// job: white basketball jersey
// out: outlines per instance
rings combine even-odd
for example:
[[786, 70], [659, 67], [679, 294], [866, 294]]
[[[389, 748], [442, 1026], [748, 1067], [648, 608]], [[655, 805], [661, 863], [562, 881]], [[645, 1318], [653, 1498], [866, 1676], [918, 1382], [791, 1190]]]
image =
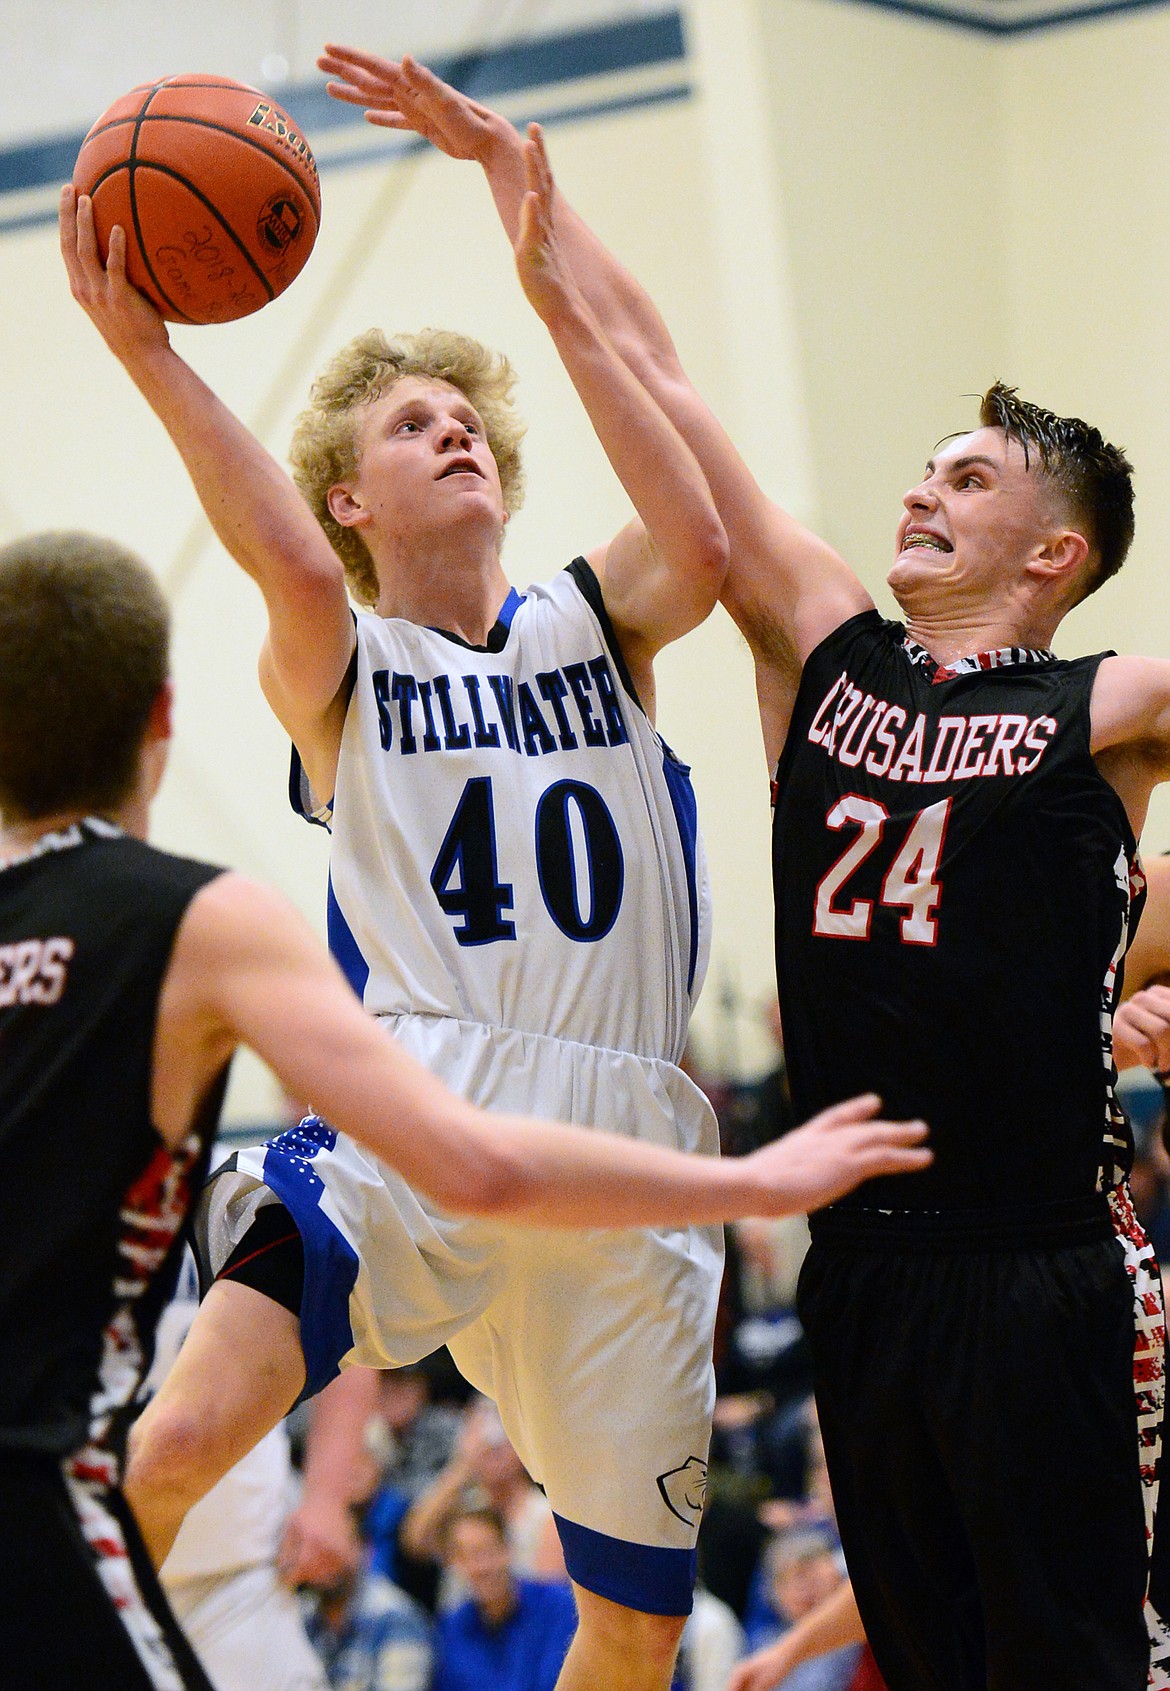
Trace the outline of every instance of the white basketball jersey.
[[510, 595], [485, 649], [397, 618], [357, 617], [356, 676], [343, 734], [333, 806], [329, 915], [330, 944], [367, 1009], [378, 1015], [449, 1018], [677, 1062], [707, 962], [709, 894], [688, 772], [660, 739], [636, 699], [591, 569], [580, 558], [548, 584]]

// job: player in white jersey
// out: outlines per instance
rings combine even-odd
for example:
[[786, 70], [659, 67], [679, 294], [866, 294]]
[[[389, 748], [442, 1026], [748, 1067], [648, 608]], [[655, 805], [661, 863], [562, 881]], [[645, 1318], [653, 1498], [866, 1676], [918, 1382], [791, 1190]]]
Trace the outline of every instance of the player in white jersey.
[[[219, 537], [264, 591], [269, 618], [260, 680], [294, 742], [317, 806], [335, 797], [334, 945], [369, 1005], [456, 1087], [483, 1104], [522, 1096], [530, 1108], [685, 1148], [714, 1147], [713, 1119], [678, 1068], [690, 998], [701, 979], [703, 887], [686, 780], [652, 730], [654, 654], [711, 610], [726, 568], [726, 540], [699, 465], [665, 416], [615, 355], [562, 265], [551, 227], [552, 184], [538, 133], [527, 146], [528, 193], [515, 255], [524, 289], [547, 327], [639, 516], [567, 576], [517, 602], [499, 564], [502, 532], [519, 490], [507, 367], [461, 337], [429, 333], [393, 349], [377, 334], [360, 338], [320, 382], [295, 455], [307, 500], [170, 346], [161, 319], [124, 281], [122, 238], [113, 235], [108, 269], [96, 257], [89, 204], [63, 195], [62, 247], [77, 296], [174, 438]], [[471, 1378], [497, 1398], [508, 1433], [557, 1511], [582, 1619], [560, 1686], [665, 1691], [689, 1599], [712, 1395], [710, 1348], [720, 1264], [716, 1238], [690, 1230], [531, 1238], [435, 1212], [332, 1129], [309, 1122], [212, 1190], [211, 1255], [223, 1268], [166, 1383], [142, 1419], [126, 1485], [153, 1553], [163, 1553], [186, 1507], [305, 1390], [317, 1389], [340, 1362], [408, 1360], [450, 1339]], [[345, 582], [374, 615], [352, 617]]]

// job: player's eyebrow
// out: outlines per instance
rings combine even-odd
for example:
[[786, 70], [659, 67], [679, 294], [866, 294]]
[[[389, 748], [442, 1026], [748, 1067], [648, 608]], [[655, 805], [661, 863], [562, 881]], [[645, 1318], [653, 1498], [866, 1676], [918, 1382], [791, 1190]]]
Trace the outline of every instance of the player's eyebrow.
[[[1002, 467], [994, 458], [986, 455], [972, 454], [955, 460], [949, 465], [950, 470], [956, 473], [973, 466], [980, 465], [999, 471]], [[926, 475], [932, 475], [936, 470], [936, 461], [932, 458], [926, 464]]]

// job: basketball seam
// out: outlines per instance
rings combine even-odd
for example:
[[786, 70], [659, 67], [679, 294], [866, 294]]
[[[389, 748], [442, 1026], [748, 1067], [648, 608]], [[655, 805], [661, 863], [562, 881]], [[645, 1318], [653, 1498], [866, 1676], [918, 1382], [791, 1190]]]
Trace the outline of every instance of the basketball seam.
[[131, 216], [133, 221], [136, 243], [152, 285], [172, 310], [176, 312], [183, 321], [190, 323], [194, 320], [177, 305], [165, 288], [159, 282], [143, 239], [138, 210], [135, 177], [137, 167], [137, 148], [139, 128], [151, 101], [161, 84], [150, 87], [134, 120], [128, 155], [125, 165], [128, 175], [128, 190]]
[[126, 115], [90, 132], [87, 141], [125, 124], [133, 125], [132, 147], [136, 147], [138, 130], [151, 121], [186, 124], [227, 135], [258, 152], [279, 166], [309, 198], [315, 221], [319, 228], [319, 187], [316, 196], [311, 195], [295, 169], [288, 161], [256, 139], [228, 125], [201, 118], [186, 117], [176, 114], [156, 114], [151, 118], [145, 111], [137, 115]]
[[[167, 166], [148, 161], [136, 162], [134, 169], [144, 171], [152, 170], [176, 180], [191, 192], [220, 226], [233, 243], [267, 293], [269, 303], [278, 296], [266, 277], [233, 229], [224, 220], [221, 214], [210, 200], [182, 173]], [[169, 301], [170, 297], [155, 279], [153, 268], [139, 235], [135, 207], [136, 229], [140, 253], [146, 263], [156, 287]], [[111, 176], [116, 169], [127, 167], [121, 164], [106, 174]], [[133, 208], [133, 182], [131, 178], [132, 202]]]

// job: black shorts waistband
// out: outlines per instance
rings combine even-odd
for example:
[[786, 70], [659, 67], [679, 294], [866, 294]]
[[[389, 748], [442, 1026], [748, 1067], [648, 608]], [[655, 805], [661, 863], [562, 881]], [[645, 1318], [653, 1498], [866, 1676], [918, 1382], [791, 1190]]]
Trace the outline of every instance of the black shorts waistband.
[[936, 1210], [901, 1210], [869, 1209], [857, 1206], [832, 1206], [809, 1216], [811, 1238], [818, 1243], [846, 1244], [869, 1250], [922, 1251], [943, 1253], [1004, 1249], [1055, 1248], [1110, 1239], [1115, 1233], [1107, 1197], [1103, 1192], [1037, 1205], [1012, 1205]]

